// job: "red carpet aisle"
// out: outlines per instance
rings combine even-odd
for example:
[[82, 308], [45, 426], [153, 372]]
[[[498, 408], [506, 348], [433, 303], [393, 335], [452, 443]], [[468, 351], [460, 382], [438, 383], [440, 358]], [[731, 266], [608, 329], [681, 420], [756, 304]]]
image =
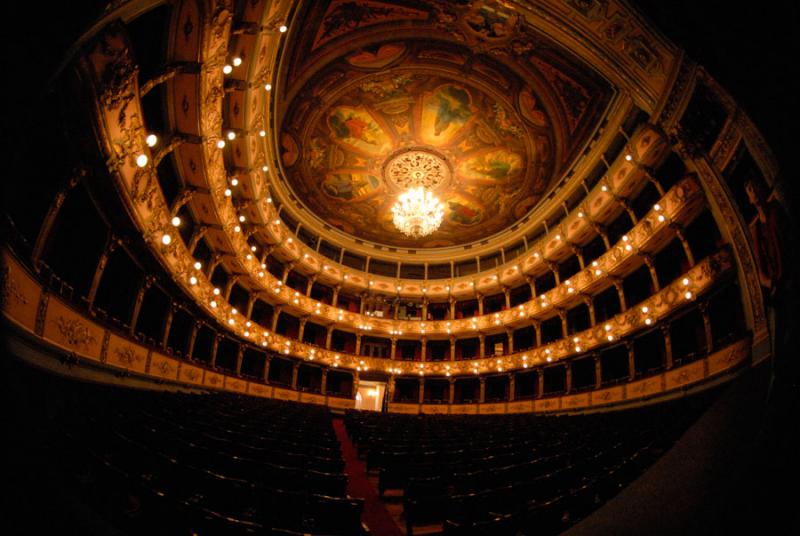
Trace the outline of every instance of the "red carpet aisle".
[[396, 525], [382, 502], [379, 498], [376, 491], [368, 481], [365, 468], [365, 463], [358, 459], [356, 450], [345, 430], [343, 419], [333, 419], [333, 425], [340, 444], [345, 462], [345, 471], [348, 477], [347, 493], [351, 496], [364, 499], [364, 510], [362, 516], [362, 520], [367, 526], [373, 536], [403, 536], [403, 532]]

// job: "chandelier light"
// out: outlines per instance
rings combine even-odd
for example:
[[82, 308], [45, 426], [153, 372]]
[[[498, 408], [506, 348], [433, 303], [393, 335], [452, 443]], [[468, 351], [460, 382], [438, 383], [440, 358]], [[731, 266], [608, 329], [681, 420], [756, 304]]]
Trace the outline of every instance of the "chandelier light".
[[412, 238], [420, 238], [431, 234], [436, 231], [443, 221], [444, 213], [444, 206], [434, 194], [422, 187], [416, 187], [408, 190], [399, 196], [398, 200], [392, 208], [394, 225], [404, 234]]
[[393, 222], [397, 229], [410, 238], [420, 238], [434, 233], [442, 223], [444, 216], [444, 205], [432, 191], [449, 180], [450, 171], [443, 158], [427, 150], [409, 150], [396, 155], [389, 160], [384, 172], [386, 178], [405, 191], [399, 195], [396, 203], [392, 206]]

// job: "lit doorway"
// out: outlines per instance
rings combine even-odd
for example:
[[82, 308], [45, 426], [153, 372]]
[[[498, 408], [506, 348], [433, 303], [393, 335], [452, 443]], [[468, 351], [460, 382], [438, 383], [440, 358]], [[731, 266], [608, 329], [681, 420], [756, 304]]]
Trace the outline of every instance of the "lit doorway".
[[384, 382], [365, 381], [360, 381], [357, 394], [356, 393], [355, 409], [360, 410], [373, 411], [382, 412], [383, 401], [386, 385]]

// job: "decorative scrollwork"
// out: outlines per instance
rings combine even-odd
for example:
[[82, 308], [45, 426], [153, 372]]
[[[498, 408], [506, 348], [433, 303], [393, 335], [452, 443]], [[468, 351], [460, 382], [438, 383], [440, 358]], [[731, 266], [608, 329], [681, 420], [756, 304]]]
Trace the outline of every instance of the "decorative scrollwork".
[[91, 333], [88, 326], [78, 319], [68, 319], [60, 315], [55, 322], [59, 332], [62, 336], [67, 344], [71, 346], [87, 348], [91, 344], [95, 343], [96, 339]]

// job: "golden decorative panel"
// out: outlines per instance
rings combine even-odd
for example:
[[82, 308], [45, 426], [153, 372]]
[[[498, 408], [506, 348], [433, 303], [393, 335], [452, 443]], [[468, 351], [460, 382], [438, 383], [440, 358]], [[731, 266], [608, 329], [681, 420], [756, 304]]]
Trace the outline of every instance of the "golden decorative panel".
[[669, 371], [664, 374], [665, 378], [665, 388], [667, 391], [679, 388], [689, 384], [694, 383], [704, 378], [705, 363], [703, 359], [681, 367], [677, 369]]
[[580, 394], [566, 396], [562, 397], [561, 406], [562, 409], [571, 409], [585, 407], [590, 406], [589, 393], [582, 393]]
[[449, 406], [445, 404], [424, 404], [420, 406], [421, 414], [449, 414]]
[[104, 329], [75, 312], [56, 297], [50, 297], [47, 309], [44, 326], [44, 337], [50, 341], [70, 351], [74, 351], [84, 357], [100, 361]]
[[28, 329], [34, 332], [41, 291], [39, 285], [27, 273], [8, 252], [4, 251], [2, 258], [2, 274], [0, 278], [0, 303], [5, 314]]
[[178, 380], [178, 372], [180, 363], [174, 359], [159, 353], [153, 352], [150, 358], [150, 365], [148, 373], [159, 378], [171, 380]]
[[323, 395], [301, 392], [299, 397], [299, 401], [305, 403], [320, 405], [326, 405], [326, 397]]
[[111, 365], [144, 374], [147, 361], [147, 350], [141, 346], [133, 344], [128, 340], [111, 333], [109, 340], [105, 362]]
[[280, 400], [297, 401], [299, 400], [299, 392], [277, 387], [273, 388], [273, 398]]

